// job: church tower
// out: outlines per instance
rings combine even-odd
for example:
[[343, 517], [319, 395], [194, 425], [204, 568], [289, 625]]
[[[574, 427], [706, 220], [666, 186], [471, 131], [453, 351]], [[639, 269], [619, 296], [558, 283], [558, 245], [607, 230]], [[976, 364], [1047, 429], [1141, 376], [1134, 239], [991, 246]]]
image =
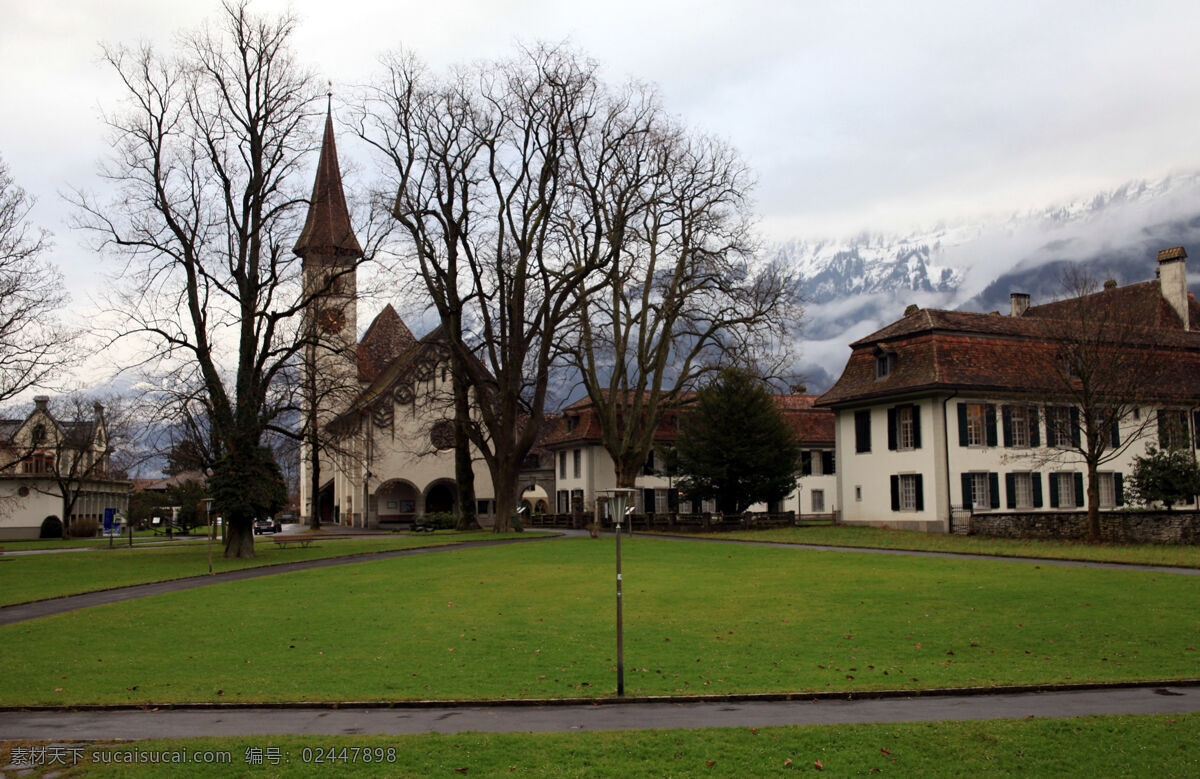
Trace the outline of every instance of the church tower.
[[[359, 391], [357, 348], [357, 306], [356, 264], [364, 255], [352, 228], [343, 188], [335, 143], [331, 111], [329, 105], [312, 195], [305, 224], [292, 252], [301, 258], [304, 290], [311, 300], [304, 314], [303, 327], [311, 342], [305, 349], [305, 386], [303, 409], [306, 420], [315, 421], [318, 429], [347, 407]], [[312, 447], [307, 439], [301, 447], [301, 511], [307, 513], [311, 497]], [[321, 456], [320, 480], [324, 482], [335, 475], [330, 464]]]

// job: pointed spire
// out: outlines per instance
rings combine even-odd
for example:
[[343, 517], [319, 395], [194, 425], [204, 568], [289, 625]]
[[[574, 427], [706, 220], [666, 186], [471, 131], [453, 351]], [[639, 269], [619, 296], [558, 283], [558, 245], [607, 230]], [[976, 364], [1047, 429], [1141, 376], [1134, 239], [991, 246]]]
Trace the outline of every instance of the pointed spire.
[[321, 151], [318, 163], [313, 191], [305, 225], [292, 252], [307, 260], [311, 255], [314, 259], [359, 258], [363, 253], [353, 231], [344, 194], [334, 137], [330, 93]]

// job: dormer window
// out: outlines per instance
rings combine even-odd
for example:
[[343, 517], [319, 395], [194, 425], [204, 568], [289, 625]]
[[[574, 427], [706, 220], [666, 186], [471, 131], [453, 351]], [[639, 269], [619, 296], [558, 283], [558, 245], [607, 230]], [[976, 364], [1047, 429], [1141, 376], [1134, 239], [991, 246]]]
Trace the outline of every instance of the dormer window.
[[573, 416], [566, 416], [566, 424], [567, 432], [571, 432], [575, 429], [577, 422], [577, 418]]
[[876, 376], [876, 380], [886, 379], [892, 372], [895, 366], [895, 361], [896, 357], [895, 353], [881, 351], [877, 351], [875, 359]]

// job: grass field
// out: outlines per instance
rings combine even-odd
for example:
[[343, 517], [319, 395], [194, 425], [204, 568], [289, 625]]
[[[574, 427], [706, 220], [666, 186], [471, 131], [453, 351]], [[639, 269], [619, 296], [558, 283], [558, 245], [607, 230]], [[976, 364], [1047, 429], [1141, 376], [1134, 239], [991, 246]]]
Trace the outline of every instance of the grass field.
[[[606, 731], [539, 734], [479, 734], [354, 737], [299, 736], [165, 740], [80, 745], [81, 762], [61, 775], [116, 776], [162, 776], [165, 766], [146, 762], [114, 763], [114, 752], [224, 753], [229, 761], [223, 765], [171, 764], [172, 777], [255, 776], [326, 776], [336, 772], [367, 776], [535, 776], [558, 777], [759, 776], [781, 772], [822, 773], [829, 776], [878, 774], [912, 776], [1131, 776], [1188, 777], [1200, 774], [1200, 714], [1161, 716], [1121, 716], [957, 722], [639, 731]], [[9, 764], [14, 753], [32, 755], [32, 744], [0, 746], [0, 765]], [[255, 749], [264, 758], [261, 765], [246, 762]]]
[[[201, 701], [326, 701], [607, 696], [614, 692], [614, 552], [612, 538], [557, 540], [375, 561], [225, 584], [43, 618], [0, 628], [0, 704], [135, 703]], [[820, 552], [788, 548], [687, 543], [639, 536], [624, 543], [626, 692], [631, 695], [892, 689], [1183, 678], [1197, 677], [1200, 641], [1200, 577], [1006, 562]]]
[[[208, 574], [209, 555], [207, 543], [189, 542], [181, 545], [85, 550], [48, 554], [9, 556], [0, 564], [0, 606], [108, 588]], [[213, 571], [222, 571], [378, 551], [497, 539], [496, 534], [486, 531], [468, 533], [440, 532], [410, 535], [378, 536], [320, 541], [306, 548], [291, 545], [281, 549], [266, 536], [256, 536], [255, 558], [246, 559], [224, 559], [221, 545], [214, 542], [212, 551]], [[530, 532], [516, 538], [532, 537], [540, 533]]]
[[899, 549], [969, 554], [1115, 562], [1192, 567], [1200, 567], [1200, 546], [1177, 546], [1142, 544], [1113, 544], [1093, 545], [1081, 542], [1041, 540], [1017, 540], [867, 527], [835, 526], [814, 526], [699, 534], [703, 537], [787, 543]]

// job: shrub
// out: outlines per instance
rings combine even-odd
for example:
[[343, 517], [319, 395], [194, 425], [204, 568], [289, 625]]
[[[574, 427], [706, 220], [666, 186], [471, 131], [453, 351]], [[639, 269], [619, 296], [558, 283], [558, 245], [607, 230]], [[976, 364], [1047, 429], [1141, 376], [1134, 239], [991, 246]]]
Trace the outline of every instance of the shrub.
[[427, 513], [416, 522], [422, 526], [431, 527], [436, 530], [441, 530], [454, 529], [457, 523], [457, 519], [456, 515], [446, 512]]
[[1195, 495], [1200, 494], [1200, 466], [1190, 451], [1180, 449], [1158, 450], [1150, 445], [1145, 456], [1136, 457], [1133, 472], [1128, 481], [1128, 488], [1132, 498], [1143, 504], [1161, 502], [1169, 512], [1173, 504], [1190, 503]]
[[97, 519], [90, 517], [72, 519], [69, 528], [69, 532], [72, 537], [79, 538], [88, 538], [97, 536], [100, 525]]

